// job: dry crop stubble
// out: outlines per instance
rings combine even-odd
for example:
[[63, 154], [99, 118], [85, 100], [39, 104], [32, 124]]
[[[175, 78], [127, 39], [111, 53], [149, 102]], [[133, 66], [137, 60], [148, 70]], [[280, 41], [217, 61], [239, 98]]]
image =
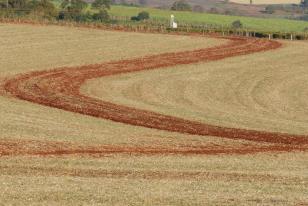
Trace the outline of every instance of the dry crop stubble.
[[308, 42], [283, 42], [284, 46], [278, 50], [241, 56], [214, 62], [172, 67], [163, 71], [159, 70], [147, 71], [131, 74], [125, 74], [89, 80], [82, 87], [82, 92], [93, 97], [116, 103], [121, 103], [133, 107], [203, 122], [231, 127], [281, 132], [304, 135], [308, 133], [308, 126], [307, 83], [308, 77], [306, 69], [308, 61], [306, 55], [308, 48]]
[[[14, 25], [5, 24], [0, 27], [1, 31], [1, 59], [0, 64], [1, 72], [1, 80], [15, 74], [33, 71], [42, 70], [64, 66], [80, 65], [98, 63], [106, 61], [125, 59], [137, 57], [144, 55], [185, 50], [191, 50], [197, 48], [209, 47], [225, 43], [225, 41], [218, 40], [210, 38], [200, 38], [185, 36], [164, 35], [116, 32], [78, 28], [71, 28], [51, 26]], [[93, 142], [114, 143], [151, 142], [156, 141], [152, 137], [158, 138], [157, 142], [164, 141], [163, 136], [169, 136], [172, 140], [176, 135], [159, 131], [154, 131], [140, 128], [136, 129], [125, 125], [83, 116], [76, 114], [61, 111], [6, 97], [0, 96], [1, 114], [1, 125], [0, 129], [2, 138], [35, 139], [40, 139], [65, 140], [88, 142], [89, 138]]]
[[3, 157], [0, 166], [2, 174], [0, 178], [3, 183], [2, 200], [14, 203], [23, 201], [27, 205], [41, 202], [46, 205], [55, 201], [59, 204], [88, 204], [90, 200], [95, 205], [108, 205], [113, 204], [124, 205], [129, 202], [135, 205], [150, 205], [154, 204], [167, 205], [185, 205], [189, 204], [200, 205], [208, 204], [213, 205], [256, 205], [260, 204], [293, 205], [307, 201], [307, 172], [307, 153], [263, 154], [243, 156], [187, 156], [136, 156], [118, 155], [102, 158], [81, 158], [74, 156], [67, 158], [47, 158]]
[[[243, 140], [235, 141], [220, 138], [186, 135], [130, 126], [41, 106], [7, 97], [1, 97], [2, 114], [6, 115], [5, 119], [1, 120], [1, 133], [6, 139], [0, 142], [0, 148], [11, 148], [13, 156], [2, 156], [0, 164], [2, 188], [1, 202], [33, 204], [61, 204], [72, 205], [89, 203], [98, 205], [123, 204], [131, 203], [135, 205], [150, 205], [157, 204], [164, 205], [203, 204], [216, 205], [230, 204], [239, 205], [251, 205], [264, 204], [287, 205], [307, 202], [306, 194], [307, 182], [307, 152], [240, 155], [219, 155], [215, 156], [193, 155], [184, 156], [175, 154], [171, 155], [162, 154], [157, 155], [108, 154], [101, 156], [86, 156], [79, 154], [61, 157], [49, 156], [33, 156], [33, 150], [38, 149], [54, 152], [57, 148], [64, 149], [95, 147], [99, 144], [118, 145], [125, 147], [134, 145], [141, 146], [166, 147], [180, 150], [183, 145], [195, 148], [199, 146], [223, 148], [255, 147], [256, 143]], [[16, 149], [22, 152], [30, 151], [29, 156], [17, 156]], [[247, 62], [251, 61], [257, 54], [242, 57]], [[22, 69], [18, 70], [6, 72], [4, 76], [19, 73]], [[266, 57], [276, 52], [281, 50], [267, 52]], [[258, 143], [259, 146], [273, 146], [270, 144]], [[163, 76], [169, 71], [165, 70], [159, 74]], [[127, 104], [127, 100], [122, 95], [123, 103]], [[48, 52], [56, 54], [56, 49]], [[49, 68], [43, 67], [38, 70], [44, 70]], [[169, 102], [175, 101], [170, 97]], [[156, 99], [160, 95], [158, 90]], [[240, 68], [243, 66], [237, 62]], [[30, 72], [34, 68], [28, 68]], [[192, 118], [191, 115], [184, 118]], [[72, 58], [69, 54], [68, 59]]]

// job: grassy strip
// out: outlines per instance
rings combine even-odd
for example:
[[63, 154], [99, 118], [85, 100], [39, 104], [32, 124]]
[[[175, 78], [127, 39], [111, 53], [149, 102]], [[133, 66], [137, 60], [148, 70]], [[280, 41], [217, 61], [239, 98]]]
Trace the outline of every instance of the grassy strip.
[[268, 32], [303, 32], [308, 26], [308, 22], [284, 19], [272, 18], [257, 18], [249, 17], [233, 16], [212, 14], [200, 13], [163, 10], [151, 8], [132, 7], [120, 6], [112, 6], [110, 13], [111, 15], [124, 17], [127, 16], [133, 16], [141, 11], [145, 11], [149, 12], [152, 18], [163, 20], [168, 20], [171, 14], [175, 14], [177, 21], [181, 24], [211, 24], [223, 26], [228, 27], [236, 20], [240, 20], [243, 24], [245, 29], [257, 31]]

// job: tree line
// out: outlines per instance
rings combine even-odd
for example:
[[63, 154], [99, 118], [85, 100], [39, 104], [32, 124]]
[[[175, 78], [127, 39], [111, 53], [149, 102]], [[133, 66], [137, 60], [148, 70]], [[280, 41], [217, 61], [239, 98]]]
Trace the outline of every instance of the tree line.
[[[109, 16], [108, 11], [113, 0], [96, 0], [90, 5], [86, 2], [82, 0], [63, 0], [60, 5], [59, 8], [50, 0], [2, 0], [0, 4], [1, 11], [2, 13], [13, 14], [20, 16], [27, 15], [31, 15], [40, 16], [44, 18], [55, 18], [59, 20], [89, 21], [95, 20], [98, 21], [109, 21]], [[91, 11], [88, 9], [91, 8]]]

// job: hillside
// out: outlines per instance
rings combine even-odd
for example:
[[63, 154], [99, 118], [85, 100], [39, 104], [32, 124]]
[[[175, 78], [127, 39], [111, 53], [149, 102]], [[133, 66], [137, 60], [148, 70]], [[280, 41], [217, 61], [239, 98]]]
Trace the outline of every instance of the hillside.
[[117, 6], [113, 6], [111, 9], [110, 14], [117, 16], [133, 16], [142, 11], [146, 11], [150, 13], [151, 18], [163, 19], [167, 21], [170, 19], [170, 15], [173, 14], [176, 16], [176, 20], [181, 24], [189, 23], [208, 24], [213, 24], [221, 26], [231, 26], [232, 22], [236, 20], [240, 20], [243, 24], [244, 28], [250, 29], [258, 31], [275, 32], [303, 32], [308, 26], [308, 22], [274, 18], [259, 18], [238, 16], [224, 15], [211, 14], [205, 13], [185, 12], [165, 10], [159, 9], [147, 8], [137, 7]]
[[[299, 2], [299, 0], [282, 0], [274, 1], [255, 0], [253, 5], [247, 4], [239, 4], [242, 3], [246, 3], [250, 0], [236, 0], [228, 2], [224, 0], [186, 0], [193, 8], [196, 6], [201, 6], [204, 12], [214, 12], [222, 14], [226, 14], [250, 16], [261, 17], [275, 17], [290, 16], [290, 14], [286, 13], [268, 14], [264, 13], [267, 4], [270, 4], [270, 2], [277, 4], [278, 3], [290, 3]], [[155, 8], [160, 8], [169, 9], [175, 0], [146, 0], [143, 6]], [[117, 0], [114, 2], [121, 3], [125, 2], [128, 3], [139, 4], [139, 0]], [[265, 2], [266, 4], [260, 4]]]

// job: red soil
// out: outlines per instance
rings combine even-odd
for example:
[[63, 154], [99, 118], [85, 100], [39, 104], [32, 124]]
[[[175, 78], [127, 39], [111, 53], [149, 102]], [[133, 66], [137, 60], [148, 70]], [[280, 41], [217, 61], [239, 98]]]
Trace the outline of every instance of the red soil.
[[[86, 149], [57, 151], [56, 154], [113, 153], [168, 154], [213, 154], [232, 153], [243, 154], [259, 152], [274, 151], [291, 151], [294, 149], [306, 150], [304, 145], [308, 146], [308, 137], [288, 134], [249, 130], [216, 126], [188, 120], [152, 112], [115, 104], [110, 102], [103, 101], [86, 96], [80, 93], [80, 88], [83, 83], [90, 79], [125, 73], [156, 69], [161, 69], [172, 66], [220, 60], [225, 58], [276, 49], [281, 46], [280, 42], [257, 39], [232, 37], [228, 39], [229, 43], [225, 45], [209, 48], [199, 50], [148, 56], [142, 58], [112, 62], [100, 64], [83, 66], [71, 68], [62, 68], [46, 71], [35, 72], [18, 75], [7, 80], [3, 87], [8, 93], [17, 98], [35, 103], [82, 114], [137, 126], [195, 135], [225, 137], [223, 138], [248, 140], [258, 142], [274, 143], [276, 146], [264, 148], [240, 148], [236, 151], [229, 151], [224, 149], [215, 151], [210, 148], [200, 148], [196, 150], [177, 150], [157, 148], [129, 148], [109, 147], [105, 150], [92, 150]], [[37, 154], [42, 155], [52, 155], [56, 153], [39, 151]]]

